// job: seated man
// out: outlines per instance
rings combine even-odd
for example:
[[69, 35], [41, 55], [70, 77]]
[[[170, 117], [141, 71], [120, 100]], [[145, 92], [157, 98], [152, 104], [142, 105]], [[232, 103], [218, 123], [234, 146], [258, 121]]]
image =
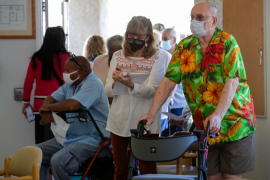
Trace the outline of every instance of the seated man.
[[[45, 123], [49, 123], [54, 121], [52, 114], [52, 111], [73, 111], [79, 109], [89, 110], [96, 121], [101, 131], [105, 137], [109, 137], [109, 132], [105, 130], [109, 109], [108, 99], [104, 91], [104, 86], [97, 76], [92, 73], [89, 62], [85, 57], [80, 56], [76, 56], [68, 59], [65, 64], [65, 71], [64, 76], [65, 84], [52, 94], [53, 95], [47, 97], [39, 111], [42, 118]], [[55, 138], [39, 144], [37, 146], [43, 151], [43, 156], [40, 174], [40, 179], [43, 180], [47, 179], [49, 167], [50, 165], [55, 180], [66, 180], [71, 179], [71, 175], [75, 174], [78, 170], [80, 164], [94, 155], [98, 149], [101, 139], [96, 129], [91, 121], [85, 122], [80, 122], [78, 118], [72, 118], [67, 121], [72, 122], [66, 134], [66, 140], [61, 144], [57, 142]], [[67, 113], [66, 117], [74, 117], [79, 113]], [[99, 154], [99, 157], [103, 157], [107, 155], [105, 150]]]

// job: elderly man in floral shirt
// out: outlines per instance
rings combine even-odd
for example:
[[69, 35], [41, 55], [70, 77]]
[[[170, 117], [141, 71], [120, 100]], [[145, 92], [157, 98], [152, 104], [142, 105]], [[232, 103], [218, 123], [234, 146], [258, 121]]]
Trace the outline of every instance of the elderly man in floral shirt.
[[208, 122], [210, 122], [210, 132], [218, 135], [214, 138], [209, 138], [208, 172], [209, 180], [236, 179], [242, 178], [242, 174], [254, 169], [254, 161], [255, 137], [254, 133], [256, 129], [257, 123], [254, 111], [253, 99], [250, 93], [250, 89], [247, 83], [247, 79], [243, 61], [240, 49], [234, 37], [231, 35], [217, 28], [217, 8], [210, 3], [204, 2], [200, 2], [194, 6], [191, 12], [191, 27], [192, 35], [182, 40], [175, 51], [166, 73], [155, 95], [152, 107], [149, 113], [139, 119], [147, 119], [147, 127], [154, 121], [154, 117], [177, 83], [183, 82], [183, 88], [185, 96], [192, 113], [197, 129], [204, 130]]

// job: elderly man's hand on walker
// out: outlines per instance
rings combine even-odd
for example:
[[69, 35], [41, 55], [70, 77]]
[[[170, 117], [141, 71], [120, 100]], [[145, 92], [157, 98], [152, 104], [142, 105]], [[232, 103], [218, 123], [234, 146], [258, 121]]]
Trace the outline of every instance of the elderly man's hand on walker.
[[209, 121], [210, 123], [210, 128], [209, 126], [210, 133], [216, 134], [220, 130], [221, 124], [221, 122], [223, 118], [219, 115], [217, 113], [213, 113], [213, 114], [206, 118], [205, 123], [205, 127]]

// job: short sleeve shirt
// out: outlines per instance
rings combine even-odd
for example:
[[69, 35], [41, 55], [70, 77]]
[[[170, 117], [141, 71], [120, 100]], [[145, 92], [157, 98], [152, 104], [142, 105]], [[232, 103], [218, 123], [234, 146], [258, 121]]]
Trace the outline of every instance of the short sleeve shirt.
[[[58, 102], [68, 99], [72, 99], [76, 100], [81, 103], [82, 107], [80, 109], [89, 110], [91, 114], [96, 122], [99, 128], [105, 137], [110, 137], [110, 133], [106, 129], [107, 120], [109, 112], [109, 107], [108, 98], [104, 91], [104, 86], [100, 79], [92, 72], [88, 75], [80, 85], [79, 84], [75, 90], [75, 85], [69, 85], [65, 84], [52, 94], [52, 97]], [[63, 145], [66, 146], [71, 143], [78, 142], [90, 145], [95, 147], [99, 147], [101, 140], [100, 136], [92, 121], [84, 122], [80, 122], [78, 118], [70, 118], [78, 116], [78, 113], [67, 113], [66, 115], [68, 123], [70, 121], [70, 126], [67, 132], [66, 137], [67, 141], [64, 141]], [[90, 119], [87, 114], [82, 115], [88, 119]]]
[[204, 121], [205, 119], [214, 112], [219, 102], [222, 91], [227, 80], [233, 78], [238, 78], [239, 84], [235, 93], [233, 100], [221, 122], [221, 127], [219, 131], [219, 136], [208, 140], [209, 144], [213, 145], [225, 142], [229, 142], [238, 140], [251, 134], [256, 130], [257, 123], [254, 111], [253, 99], [250, 93], [250, 89], [247, 83], [247, 79], [243, 61], [240, 49], [234, 37], [231, 35], [217, 28], [204, 54], [202, 54], [200, 43], [196, 37], [192, 35], [182, 40], [179, 44], [173, 55], [172, 59], [169, 65], [165, 76], [169, 79], [177, 83], [182, 81], [184, 93], [188, 104], [192, 112], [193, 118], [194, 121], [198, 130], [205, 130]]

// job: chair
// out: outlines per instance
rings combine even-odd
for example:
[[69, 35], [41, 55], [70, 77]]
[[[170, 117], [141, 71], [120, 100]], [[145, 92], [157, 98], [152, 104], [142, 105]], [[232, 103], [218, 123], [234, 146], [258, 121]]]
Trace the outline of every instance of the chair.
[[[0, 176], [4, 176], [6, 178], [2, 178], [0, 179], [7, 180], [39, 180], [39, 172], [41, 164], [42, 158], [42, 153], [41, 149], [35, 146], [27, 146], [18, 150], [12, 157], [13, 158], [7, 157], [5, 159], [5, 168], [4, 170], [0, 170]], [[12, 176], [18, 176], [16, 177], [10, 177]]]

